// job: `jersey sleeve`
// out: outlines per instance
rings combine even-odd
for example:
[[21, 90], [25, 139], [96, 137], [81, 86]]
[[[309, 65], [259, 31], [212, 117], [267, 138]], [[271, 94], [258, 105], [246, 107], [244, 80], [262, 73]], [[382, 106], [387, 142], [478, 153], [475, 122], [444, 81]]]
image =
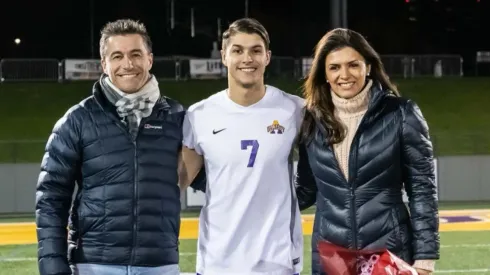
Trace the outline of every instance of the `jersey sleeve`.
[[301, 127], [304, 116], [305, 108], [305, 103], [303, 98], [296, 96], [295, 99], [296, 110], [295, 114], [296, 120], [296, 126], [299, 134]]
[[198, 147], [196, 134], [194, 130], [195, 129], [193, 124], [194, 122], [192, 118], [192, 114], [188, 112], [185, 116], [184, 118], [183, 127], [183, 145], [190, 149], [192, 149], [196, 151], [199, 155], [202, 155], [202, 151], [200, 147], [199, 146]]

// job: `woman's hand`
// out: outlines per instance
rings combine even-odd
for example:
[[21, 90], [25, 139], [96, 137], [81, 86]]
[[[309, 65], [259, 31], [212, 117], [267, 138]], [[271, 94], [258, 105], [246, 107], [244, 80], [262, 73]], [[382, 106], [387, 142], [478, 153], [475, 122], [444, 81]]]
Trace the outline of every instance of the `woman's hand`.
[[415, 269], [419, 275], [430, 275], [433, 273], [427, 270], [416, 268]]

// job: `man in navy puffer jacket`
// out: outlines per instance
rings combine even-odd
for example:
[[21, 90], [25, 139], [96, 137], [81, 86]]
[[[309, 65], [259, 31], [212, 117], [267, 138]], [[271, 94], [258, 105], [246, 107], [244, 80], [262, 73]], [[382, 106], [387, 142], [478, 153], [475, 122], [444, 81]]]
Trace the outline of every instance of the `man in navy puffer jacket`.
[[[47, 143], [36, 190], [36, 215], [39, 269], [41, 275], [70, 274], [136, 274], [142, 272], [146, 274], [179, 274], [179, 255], [178, 242], [180, 223], [180, 191], [178, 185], [178, 169], [182, 138], [182, 126], [185, 110], [181, 104], [160, 94], [156, 78], [149, 72], [153, 62], [150, 39], [143, 24], [129, 20], [120, 20], [107, 24], [101, 32], [100, 48], [101, 62], [104, 73], [93, 87], [93, 95], [74, 106], [57, 122]], [[76, 197], [71, 203], [76, 184], [77, 188]]]

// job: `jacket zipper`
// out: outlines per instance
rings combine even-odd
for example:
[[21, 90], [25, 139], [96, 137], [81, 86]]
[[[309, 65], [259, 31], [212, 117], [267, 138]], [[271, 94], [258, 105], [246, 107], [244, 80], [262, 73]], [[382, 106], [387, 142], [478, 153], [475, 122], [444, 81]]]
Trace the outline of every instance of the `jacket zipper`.
[[[349, 177], [346, 181], [349, 186], [351, 198], [350, 202], [351, 206], [351, 213], [352, 235], [352, 244], [354, 249], [358, 250], [358, 227], [356, 217], [356, 207], [355, 202], [356, 198], [355, 189], [355, 181], [357, 174], [357, 160], [358, 140], [367, 116], [368, 116], [377, 105], [380, 99], [381, 98], [376, 98], [373, 102], [369, 104], [368, 109], [362, 118], [360, 122], [357, 130], [353, 138], [349, 154], [349, 161], [348, 159], [349, 166], [348, 173]], [[342, 173], [339, 165], [340, 172]]]
[[[354, 175], [358, 173], [353, 173], [358, 168], [353, 165], [355, 162], [357, 165], [357, 153], [358, 141], [357, 141], [360, 129], [359, 127], [353, 139], [350, 150], [349, 157], [349, 162], [348, 160], [349, 166], [348, 173], [349, 177], [348, 182], [351, 193], [351, 220], [352, 228], [353, 248], [358, 250], [357, 234], [358, 232], [356, 216], [356, 207], [355, 202], [356, 198], [355, 189], [355, 184], [354, 186], [355, 179]], [[361, 126], [364, 119], [363, 117], [359, 126]]]
[[137, 177], [138, 173], [137, 156], [138, 158], [137, 151], [137, 143], [136, 138], [135, 136], [132, 140], [134, 147], [134, 160], [133, 158], [134, 164], [134, 188], [133, 193], [134, 191], [133, 198], [133, 218], [132, 216], [133, 224], [133, 232], [132, 236], [133, 238], [133, 242], [131, 256], [131, 262], [130, 260], [131, 265], [134, 265], [134, 257], [136, 244], [137, 232], [137, 202], [138, 182]]
[[137, 196], [138, 186], [137, 176], [138, 172], [137, 157], [137, 136], [139, 132], [139, 125], [136, 137], [132, 137], [132, 135], [122, 126], [120, 121], [116, 120], [117, 127], [121, 129], [128, 137], [131, 141], [133, 145], [134, 151], [134, 156], [133, 160], [134, 166], [134, 183], [132, 209], [133, 207], [132, 218], [133, 222], [132, 235], [133, 241], [130, 260], [130, 265], [134, 265], [134, 258], [136, 243], [137, 221], [136, 222], [137, 214]]
[[[352, 171], [354, 171], [352, 163], [357, 156], [355, 153], [354, 146], [357, 151], [357, 140], [358, 134], [360, 127], [359, 127], [352, 141], [351, 146], [349, 153], [349, 158], [348, 162], [349, 162], [348, 178], [345, 176], [342, 177], [348, 186], [350, 193], [350, 216], [352, 227], [352, 241], [353, 249], [357, 249], [358, 244], [357, 239], [357, 228], [355, 200], [356, 196], [355, 195], [355, 189], [353, 175]], [[332, 154], [334, 154], [334, 159], [337, 164], [338, 170], [343, 176], [343, 173], [339, 163], [335, 156], [335, 153], [332, 145]], [[362, 118], [361, 124], [363, 120]]]
[[138, 137], [141, 125], [144, 125], [145, 119], [143, 118], [138, 126], [136, 133], [134, 137], [130, 134], [134, 147], [134, 178], [133, 211], [133, 242], [131, 256], [131, 265], [134, 265], [134, 261], [135, 253], [137, 242], [137, 233], [138, 227], [137, 229], [138, 206], [137, 202], [138, 200], [138, 184], [139, 186], [138, 177], [138, 156], [137, 151], [138, 147], [137, 142], [137, 137]]
[[356, 217], [356, 207], [355, 203], [356, 197], [355, 191], [356, 189], [355, 182], [357, 174], [357, 153], [359, 145], [358, 139], [365, 123], [366, 117], [371, 114], [373, 109], [374, 109], [381, 98], [376, 98], [371, 107], [369, 105], [368, 109], [362, 118], [360, 122], [357, 130], [353, 138], [349, 154], [349, 159], [348, 161], [349, 165], [348, 174], [349, 176], [348, 183], [351, 193], [351, 213], [352, 233], [353, 239], [352, 244], [354, 249], [360, 249], [358, 246], [358, 227]]
[[[121, 129], [128, 137], [131, 141], [133, 145], [134, 151], [134, 156], [133, 160], [134, 164], [134, 176], [133, 203], [132, 201], [133, 206], [133, 210], [132, 214], [133, 226], [132, 231], [133, 242], [132, 246], [131, 253], [130, 265], [134, 265], [134, 258], [136, 243], [137, 221], [136, 223], [137, 213], [137, 199], [138, 185], [137, 176], [138, 172], [137, 157], [138, 157], [137, 152], [137, 136], [139, 132], [139, 125], [136, 137], [133, 138], [129, 132], [125, 128], [120, 125], [120, 121], [116, 121], [117, 127]], [[143, 123], [140, 123], [140, 127], [141, 125]]]
[[[144, 119], [141, 120], [137, 130], [136, 137], [135, 135], [134, 139], [130, 132], [121, 125], [121, 121], [114, 118], [109, 115], [103, 106], [96, 100], [97, 105], [110, 117], [115, 121], [118, 128], [119, 128], [126, 134], [133, 144], [134, 150], [134, 181], [133, 210], [133, 214], [132, 212], [133, 218], [133, 243], [131, 253], [130, 265], [134, 265], [135, 249], [136, 245], [137, 225], [136, 219], [137, 215], [137, 205], [138, 179], [137, 181], [138, 169], [137, 160], [138, 156], [137, 151], [137, 137], [139, 133], [141, 125], [144, 125]], [[160, 110], [159, 116], [163, 110]]]
[[354, 249], [359, 249], [358, 244], [358, 227], [356, 217], [356, 204], [355, 206], [356, 196], [355, 191], [356, 189], [355, 182], [357, 174], [357, 153], [359, 145], [358, 140], [367, 116], [370, 114], [369, 109], [362, 118], [360, 122], [357, 130], [353, 138], [349, 154], [349, 158], [348, 162], [349, 166], [348, 173], [349, 177], [348, 182], [347, 180], [351, 193], [351, 214], [352, 234], [353, 238], [352, 243]]
[[133, 208], [132, 216], [133, 224], [132, 232], [133, 242], [131, 253], [130, 265], [134, 265], [134, 258], [136, 243], [137, 221], [136, 222], [137, 214], [137, 199], [138, 185], [137, 176], [138, 172], [137, 157], [138, 157], [137, 152], [137, 136], [139, 132], [139, 125], [136, 137], [132, 137], [130, 133], [125, 128], [121, 126], [119, 121], [117, 121], [116, 124], [122, 131], [126, 133], [128, 137], [131, 141], [133, 145], [134, 151], [134, 156], [133, 160], [134, 166], [134, 183], [132, 208]]

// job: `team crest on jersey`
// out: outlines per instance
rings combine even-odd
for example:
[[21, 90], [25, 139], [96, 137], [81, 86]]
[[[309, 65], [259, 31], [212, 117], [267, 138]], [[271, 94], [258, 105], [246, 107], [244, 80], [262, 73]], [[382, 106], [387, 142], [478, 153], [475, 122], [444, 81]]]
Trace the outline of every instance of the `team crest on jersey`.
[[272, 124], [273, 125], [267, 126], [267, 131], [271, 134], [283, 134], [285, 128], [279, 124], [278, 120], [274, 120]]

